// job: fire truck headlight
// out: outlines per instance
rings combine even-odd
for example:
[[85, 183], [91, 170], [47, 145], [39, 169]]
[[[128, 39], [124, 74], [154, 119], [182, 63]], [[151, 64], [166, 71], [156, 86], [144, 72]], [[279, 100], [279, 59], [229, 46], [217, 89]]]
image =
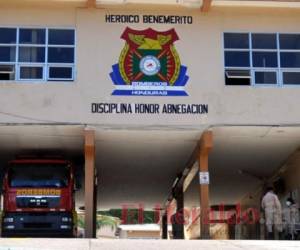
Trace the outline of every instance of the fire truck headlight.
[[63, 229], [70, 229], [72, 227], [68, 225], [61, 225], [60, 228]]
[[14, 222], [14, 218], [10, 217], [7, 217], [3, 219], [3, 222], [7, 223], [11, 223]]
[[13, 225], [8, 225], [3, 227], [6, 229], [14, 229], [16, 227]]
[[62, 217], [62, 222], [69, 222], [70, 221], [71, 223], [71, 218], [67, 217]]

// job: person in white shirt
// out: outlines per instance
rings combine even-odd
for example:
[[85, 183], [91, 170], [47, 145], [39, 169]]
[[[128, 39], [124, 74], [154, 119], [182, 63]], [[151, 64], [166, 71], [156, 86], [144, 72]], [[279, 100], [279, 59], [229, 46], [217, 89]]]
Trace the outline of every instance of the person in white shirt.
[[276, 230], [280, 236], [283, 230], [282, 221], [282, 208], [278, 198], [274, 191], [272, 187], [267, 187], [267, 191], [262, 200], [261, 205], [264, 211], [265, 215], [265, 222], [267, 229], [268, 235], [268, 239], [274, 239], [274, 230]]
[[297, 238], [296, 224], [299, 223], [299, 213], [298, 208], [293, 199], [292, 198], [288, 198], [286, 201], [286, 206], [287, 206], [284, 210], [284, 214], [283, 212], [284, 218], [284, 226], [286, 237], [286, 239], [293, 240]]

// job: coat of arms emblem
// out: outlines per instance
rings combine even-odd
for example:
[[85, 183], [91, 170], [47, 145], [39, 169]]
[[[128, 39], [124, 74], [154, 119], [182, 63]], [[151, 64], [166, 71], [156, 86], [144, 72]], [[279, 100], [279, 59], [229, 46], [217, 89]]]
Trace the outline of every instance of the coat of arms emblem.
[[174, 28], [164, 32], [160, 32], [149, 28], [145, 30], [134, 30], [127, 27], [120, 38], [125, 39], [125, 45], [120, 54], [118, 63], [113, 65], [110, 76], [116, 88], [111, 95], [130, 95], [153, 96], [188, 96], [184, 89], [189, 77], [186, 75], [187, 71], [187, 67], [182, 65], [180, 59], [179, 55], [174, 45], [175, 41], [179, 40], [178, 36]]

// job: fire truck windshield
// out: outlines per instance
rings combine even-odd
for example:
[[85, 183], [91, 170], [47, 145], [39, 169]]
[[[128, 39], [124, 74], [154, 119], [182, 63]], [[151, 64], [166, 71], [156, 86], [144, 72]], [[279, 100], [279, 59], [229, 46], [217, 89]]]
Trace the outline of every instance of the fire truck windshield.
[[70, 169], [68, 165], [62, 164], [32, 164], [25, 163], [19, 164], [10, 165], [8, 175], [10, 187], [54, 187], [58, 188], [65, 187], [68, 185], [70, 174]]

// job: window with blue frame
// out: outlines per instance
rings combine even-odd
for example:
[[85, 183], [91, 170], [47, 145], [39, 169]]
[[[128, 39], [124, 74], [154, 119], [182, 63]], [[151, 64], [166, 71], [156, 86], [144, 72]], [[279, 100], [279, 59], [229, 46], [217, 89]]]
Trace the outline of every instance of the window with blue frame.
[[272, 86], [295, 85], [300, 85], [300, 34], [263, 33], [224, 33], [224, 52], [225, 74], [225, 85], [243, 85]]
[[0, 81], [40, 81], [44, 82], [51, 81], [74, 81], [75, 56], [75, 29], [21, 28], [14, 28], [0, 27]]

